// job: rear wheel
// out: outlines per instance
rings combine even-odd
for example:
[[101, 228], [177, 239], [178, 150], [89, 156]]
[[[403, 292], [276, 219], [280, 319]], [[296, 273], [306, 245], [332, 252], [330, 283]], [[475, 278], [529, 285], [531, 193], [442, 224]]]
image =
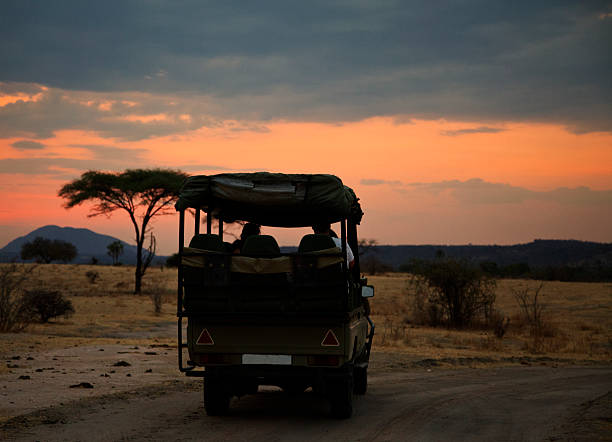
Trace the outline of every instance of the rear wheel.
[[209, 377], [204, 377], [204, 405], [208, 416], [216, 416], [225, 414], [229, 411], [230, 396], [223, 382], [219, 378]]
[[354, 367], [354, 393], [358, 395], [362, 395], [366, 394], [367, 390], [367, 367]]
[[331, 390], [330, 400], [331, 408], [331, 412], [334, 417], [340, 419], [346, 419], [351, 417], [353, 410], [353, 375], [348, 375], [343, 378], [336, 381], [330, 390]]

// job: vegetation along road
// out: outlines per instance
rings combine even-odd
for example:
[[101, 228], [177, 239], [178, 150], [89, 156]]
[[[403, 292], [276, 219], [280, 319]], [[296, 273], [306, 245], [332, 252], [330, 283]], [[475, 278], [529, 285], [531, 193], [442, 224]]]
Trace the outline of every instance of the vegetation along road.
[[44, 409], [4, 422], [0, 435], [9, 440], [344, 440], [470, 440], [495, 441], [544, 440], [604, 440], [609, 437], [612, 378], [612, 368], [603, 366], [581, 367], [515, 366], [472, 369], [446, 369], [372, 370], [369, 393], [357, 399], [353, 419], [335, 420], [328, 417], [328, 404], [309, 392], [292, 397], [279, 390], [260, 387], [260, 394], [234, 399], [229, 416], [207, 418], [202, 405], [201, 381], [193, 380], [159, 383], [112, 395], [94, 396]]

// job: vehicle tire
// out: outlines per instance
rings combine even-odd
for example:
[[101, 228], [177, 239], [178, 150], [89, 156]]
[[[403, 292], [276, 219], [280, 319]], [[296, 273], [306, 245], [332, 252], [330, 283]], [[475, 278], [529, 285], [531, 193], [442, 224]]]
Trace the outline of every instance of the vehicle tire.
[[353, 376], [349, 374], [345, 377], [336, 381], [335, 382], [331, 389], [330, 403], [331, 405], [331, 412], [332, 416], [338, 419], [346, 419], [351, 417], [353, 410]]
[[368, 381], [367, 374], [367, 367], [354, 367], [354, 393], [358, 395], [362, 395], [366, 394], [367, 390], [367, 385]]
[[204, 404], [207, 415], [212, 416], [224, 415], [229, 411], [230, 396], [222, 381], [218, 378], [210, 377], [204, 377]]

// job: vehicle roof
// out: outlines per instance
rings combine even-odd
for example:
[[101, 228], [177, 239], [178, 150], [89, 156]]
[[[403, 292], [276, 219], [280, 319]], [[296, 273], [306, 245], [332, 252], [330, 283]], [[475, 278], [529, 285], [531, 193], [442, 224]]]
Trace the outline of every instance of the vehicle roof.
[[357, 198], [352, 189], [344, 185], [337, 176], [325, 174], [287, 174], [263, 172], [254, 173], [230, 173], [192, 176], [186, 179], [175, 207], [178, 211], [190, 208], [212, 211], [213, 215], [225, 221], [243, 220], [268, 226], [285, 227], [305, 227], [324, 222], [334, 223], [344, 219], [350, 219], [358, 225], [363, 214]]

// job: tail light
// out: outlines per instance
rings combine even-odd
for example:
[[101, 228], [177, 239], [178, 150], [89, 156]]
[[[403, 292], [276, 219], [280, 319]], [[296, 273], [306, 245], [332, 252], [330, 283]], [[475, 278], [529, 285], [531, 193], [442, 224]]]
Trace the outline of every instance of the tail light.
[[198, 354], [199, 360], [200, 365], [212, 364], [227, 364], [231, 362], [230, 355], [225, 354], [211, 353]]

